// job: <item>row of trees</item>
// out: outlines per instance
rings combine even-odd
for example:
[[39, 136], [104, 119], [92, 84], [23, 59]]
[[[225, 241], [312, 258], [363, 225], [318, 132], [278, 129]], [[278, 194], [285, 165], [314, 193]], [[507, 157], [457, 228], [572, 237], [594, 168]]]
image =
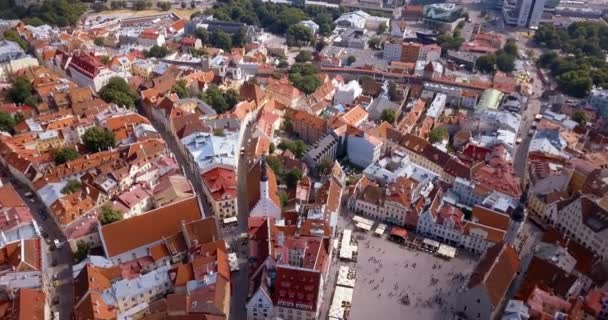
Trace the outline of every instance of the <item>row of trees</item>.
[[158, 59], [166, 57], [169, 53], [169, 49], [163, 46], [154, 45], [148, 50], [143, 50], [142, 54], [147, 58], [156, 58]]
[[260, 26], [273, 33], [282, 35], [286, 33], [290, 27], [304, 20], [311, 19], [319, 25], [319, 33], [325, 36], [330, 35], [334, 27], [334, 21], [343, 13], [342, 9], [321, 7], [322, 6], [307, 6], [303, 8], [278, 4], [256, 0], [220, 0], [213, 7], [205, 11], [205, 14], [210, 14], [220, 20], [241, 22], [250, 25]]
[[243, 47], [247, 43], [247, 39], [246, 32], [242, 27], [239, 31], [232, 35], [226, 33], [220, 30], [213, 32], [209, 32], [203, 28], [198, 28], [195, 31], [195, 36], [201, 40], [202, 44], [207, 45], [229, 51], [234, 47]]
[[550, 70], [559, 87], [564, 93], [581, 98], [587, 96], [592, 86], [608, 87], [608, 64], [605, 59], [605, 52], [608, 48], [608, 26], [603, 23], [589, 22], [576, 22], [565, 28], [561, 28], [550, 25], [541, 25], [535, 34], [534, 41], [540, 46], [556, 50], [543, 53], [537, 61], [538, 66]]
[[46, 0], [39, 4], [33, 4], [27, 8], [17, 5], [14, 0], [0, 0], [0, 18], [5, 19], [21, 19], [27, 24], [36, 26], [44, 24], [48, 24], [63, 27], [73, 25], [79, 20], [81, 15], [86, 11], [86, 6], [78, 0]]

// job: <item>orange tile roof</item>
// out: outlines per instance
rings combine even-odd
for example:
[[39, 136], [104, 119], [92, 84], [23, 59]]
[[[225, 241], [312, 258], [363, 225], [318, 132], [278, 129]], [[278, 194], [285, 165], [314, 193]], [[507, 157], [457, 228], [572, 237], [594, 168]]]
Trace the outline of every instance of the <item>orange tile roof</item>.
[[[165, 237], [170, 237], [181, 231], [181, 222], [189, 222], [197, 220], [201, 218], [201, 211], [195, 196], [188, 199], [178, 202], [150, 211], [146, 214], [119, 221], [102, 227], [100, 233], [102, 240], [105, 245], [106, 253], [109, 258], [149, 244], [160, 240]], [[131, 232], [134, 230], [139, 230], [139, 232]]]
[[509, 227], [510, 218], [508, 215], [500, 213], [490, 209], [478, 205], [473, 208], [472, 212], [472, 216], [471, 220], [475, 221], [481, 224], [506, 231]]
[[469, 280], [468, 287], [470, 289], [480, 286], [484, 288], [489, 297], [493, 307], [497, 307], [501, 302], [517, 272], [519, 271], [520, 263], [519, 257], [514, 248], [507, 244], [503, 243], [499, 243], [488, 249], [485, 255], [474, 270]]
[[348, 124], [353, 126], [356, 127], [362, 122], [366, 120], [368, 116], [368, 112], [360, 106], [358, 105], [348, 111], [339, 118]]

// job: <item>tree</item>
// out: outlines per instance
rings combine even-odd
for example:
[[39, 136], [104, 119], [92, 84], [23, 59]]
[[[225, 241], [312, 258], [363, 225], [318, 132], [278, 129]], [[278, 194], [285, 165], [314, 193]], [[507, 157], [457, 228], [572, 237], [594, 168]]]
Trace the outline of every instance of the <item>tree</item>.
[[220, 48], [226, 51], [230, 51], [232, 48], [232, 39], [230, 35], [220, 30], [219, 30], [210, 34], [210, 43], [215, 47]]
[[32, 97], [32, 92], [33, 88], [31, 82], [27, 78], [23, 77], [17, 77], [14, 81], [10, 89], [9, 90], [8, 95], [9, 99], [15, 103], [20, 104], [25, 103], [28, 98]]
[[283, 208], [287, 207], [288, 203], [288, 195], [284, 190], [280, 190], [282, 191], [279, 191], [279, 196], [281, 204], [282, 209]]
[[327, 160], [322, 160], [317, 164], [315, 169], [316, 169], [318, 175], [323, 176], [331, 169], [332, 165], [333, 165], [331, 161]]
[[52, 151], [53, 158], [56, 165], [59, 165], [76, 159], [80, 157], [80, 154], [75, 150], [71, 148], [67, 147], [61, 147], [63, 148], [56, 149]]
[[88, 8], [81, 2], [77, 0], [47, 0], [41, 3], [42, 5], [36, 9], [32, 8], [26, 13], [29, 18], [38, 18], [47, 24], [63, 27], [74, 25], [78, 22], [81, 16]]
[[296, 25], [300, 22], [308, 18], [305, 12], [298, 8], [292, 7], [286, 7], [280, 11], [274, 23], [270, 27], [271, 31], [277, 34], [282, 34], [292, 26]]
[[496, 57], [494, 54], [488, 54], [479, 57], [476, 62], [476, 66], [478, 70], [484, 73], [492, 73], [495, 71]]
[[75, 253], [74, 252], [74, 257], [76, 261], [76, 263], [79, 263], [88, 257], [91, 248], [90, 244], [84, 241], [78, 241], [77, 244], [77, 249]]
[[317, 77], [318, 69], [314, 65], [310, 64], [305, 64], [297, 63], [292, 66], [289, 72], [289, 79], [293, 85], [295, 87], [307, 94], [313, 93], [321, 84], [321, 80]]
[[213, 135], [216, 136], [223, 137], [225, 136], [225, 132], [223, 128], [217, 128], [213, 130]]
[[176, 93], [179, 97], [180, 98], [184, 98], [188, 96], [188, 90], [186, 87], [186, 81], [182, 79], [180, 80], [178, 80], [172, 88], [172, 91]]
[[61, 192], [64, 194], [68, 194], [76, 192], [81, 190], [82, 186], [82, 183], [78, 180], [68, 180], [66, 185], [61, 189]]
[[578, 98], [583, 98], [587, 96], [592, 87], [593, 83], [592, 79], [589, 74], [586, 70], [576, 70], [567, 72], [556, 77], [557, 82], [561, 90], [568, 94]]
[[289, 150], [298, 158], [302, 158], [304, 155], [308, 147], [304, 141], [300, 140], [296, 140], [284, 139], [279, 143], [278, 147], [284, 150]]
[[320, 38], [320, 40], [316, 42], [315, 46], [315, 50], [320, 53], [327, 44], [324, 38]]
[[113, 133], [106, 129], [95, 126], [85, 131], [82, 137], [83, 142], [86, 148], [91, 152], [97, 152], [110, 149], [114, 147], [116, 142], [115, 138]]
[[172, 6], [171, 2], [157, 2], [157, 7], [162, 10], [165, 11], [166, 11], [170, 10]]
[[511, 72], [514, 70], [515, 66], [515, 57], [505, 52], [499, 52], [496, 56], [496, 65], [499, 70], [505, 72]]
[[123, 216], [121, 212], [117, 210], [112, 208], [108, 205], [106, 205], [102, 207], [101, 212], [99, 218], [100, 224], [105, 225], [113, 223], [119, 221], [123, 219]]
[[102, 37], [97, 37], [96, 39], [95, 37], [94, 44], [97, 46], [103, 46], [104, 44], [104, 38]]
[[389, 123], [392, 124], [395, 122], [396, 118], [396, 113], [394, 109], [386, 109], [382, 111], [380, 119]]
[[377, 34], [380, 34], [378, 35], [385, 33], [387, 29], [387, 25], [383, 23], [380, 23], [377, 30]]
[[164, 58], [169, 52], [169, 50], [165, 47], [160, 46], [156, 45], [153, 45], [144, 55], [148, 58]]
[[314, 18], [314, 22], [318, 24], [319, 26], [318, 33], [323, 36], [327, 36], [331, 35], [335, 25], [334, 24], [334, 19], [329, 14], [325, 13], [321, 13]]
[[447, 128], [443, 127], [439, 127], [432, 129], [429, 133], [428, 138], [429, 142], [434, 143], [440, 142], [447, 138], [448, 137], [448, 133]]
[[205, 44], [209, 43], [209, 34], [206, 28], [199, 27], [195, 30], [195, 34], [196, 38], [200, 39], [203, 44]]
[[[289, 67], [289, 63], [284, 59], [280, 59], [277, 65], [277, 68], [285, 68]], [[280, 80], [280, 77], [279, 78]]]
[[27, 50], [29, 49], [29, 43], [20, 37], [16, 30], [12, 29], [4, 32], [4, 38], [7, 40], [15, 42], [19, 45], [22, 49]]
[[351, 55], [347, 57], [346, 61], [346, 65], [350, 66], [351, 65], [357, 60], [355, 56]]
[[266, 162], [268, 166], [272, 169], [273, 173], [278, 177], [283, 176], [284, 172], [284, 167], [282, 162], [278, 157], [274, 156], [271, 155], [266, 158]]
[[460, 35], [456, 32], [455, 31], [453, 35], [446, 33], [444, 33], [437, 37], [437, 41], [440, 46], [445, 50], [458, 50], [464, 41], [464, 38], [460, 37]]
[[135, 107], [135, 103], [138, 98], [137, 94], [130, 89], [127, 83], [123, 78], [117, 77], [112, 77], [108, 82], [98, 93], [99, 97], [106, 102], [113, 103], [117, 105], [126, 107], [131, 109]]
[[388, 89], [388, 94], [391, 101], [396, 102], [401, 101], [401, 100], [403, 97], [402, 93], [394, 82], [391, 81], [389, 84]]
[[269, 153], [271, 156], [274, 152], [276, 148], [274, 143], [272, 141], [269, 145]]
[[285, 176], [285, 180], [286, 184], [289, 189], [296, 188], [297, 184], [302, 177], [303, 173], [300, 169], [296, 168], [295, 168], [287, 172]]
[[373, 49], [376, 50], [382, 49], [381, 48], [381, 38], [377, 37], [372, 37], [368, 42], [368, 46]]
[[506, 53], [515, 57], [517, 57], [519, 56], [518, 51], [518, 47], [516, 43], [515, 39], [508, 39], [506, 43], [503, 48], [503, 51]]
[[233, 89], [226, 90], [225, 92], [220, 89], [217, 85], [211, 84], [207, 90], [200, 95], [200, 98], [208, 104], [219, 114], [223, 113], [231, 109], [238, 102], [240, 97], [238, 92]]
[[0, 112], [0, 131], [8, 132], [12, 132], [16, 124], [16, 122], [14, 118], [9, 114], [4, 112]]
[[139, 11], [146, 9], [148, 6], [148, 4], [143, 0], [138, 0], [133, 3], [133, 9]]
[[187, 7], [187, 3], [185, 2], [181, 2], [181, 7], [182, 9], [186, 9]]
[[110, 7], [113, 11], [114, 10], [120, 9], [124, 7], [124, 2], [122, 1], [113, 1], [110, 3]]
[[585, 126], [587, 121], [587, 118], [584, 112], [579, 111], [575, 111], [572, 116], [572, 120], [577, 122], [580, 126]]
[[312, 60], [312, 55], [311, 51], [305, 50], [301, 50], [295, 58], [295, 61], [299, 63], [301, 63], [308, 62]]
[[246, 45], [247, 43], [247, 36], [246, 32], [244, 28], [240, 28], [237, 32], [233, 34], [232, 39], [232, 45], [235, 47], [242, 47]]
[[309, 28], [303, 25], [299, 24], [294, 24], [296, 25], [292, 25], [288, 28], [287, 35], [287, 44], [290, 46], [298, 46], [305, 45], [312, 41], [313, 36]]

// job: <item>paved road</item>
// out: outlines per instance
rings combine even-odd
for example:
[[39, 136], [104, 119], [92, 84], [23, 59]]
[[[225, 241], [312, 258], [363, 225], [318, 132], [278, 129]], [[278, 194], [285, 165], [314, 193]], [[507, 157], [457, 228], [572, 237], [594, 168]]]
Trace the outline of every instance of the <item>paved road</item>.
[[[231, 310], [230, 319], [237, 320], [246, 319], [246, 315], [245, 302], [246, 304], [249, 288], [249, 270], [247, 261], [248, 255], [248, 248], [246, 244], [236, 247], [238, 251], [240, 266], [240, 270], [232, 273], [232, 277], [231, 281], [233, 290], [231, 302]], [[244, 153], [239, 162], [237, 170], [237, 185], [238, 227], [238, 234], [247, 232], [249, 211], [248, 208], [247, 185], [248, 159]], [[242, 138], [241, 146], [245, 146], [251, 136], [252, 126], [249, 124]]]
[[[74, 286], [72, 273], [73, 255], [64, 235], [60, 227], [51, 217], [45, 206], [36, 196], [28, 197], [25, 194], [29, 192], [36, 194], [30, 188], [8, 174], [5, 174], [9, 171], [5, 168], [1, 168], [3, 175], [8, 175], [8, 180], [14, 187], [17, 192], [24, 200], [29, 207], [36, 222], [41, 229], [43, 237], [41, 242], [42, 252], [43, 289], [47, 294], [47, 301], [51, 307], [51, 311], [58, 311], [60, 314], [60, 319], [71, 319], [71, 313], [73, 309]], [[62, 243], [58, 249], [51, 248], [53, 239], [57, 239]], [[59, 281], [59, 287], [54, 288], [53, 283], [55, 279]]]

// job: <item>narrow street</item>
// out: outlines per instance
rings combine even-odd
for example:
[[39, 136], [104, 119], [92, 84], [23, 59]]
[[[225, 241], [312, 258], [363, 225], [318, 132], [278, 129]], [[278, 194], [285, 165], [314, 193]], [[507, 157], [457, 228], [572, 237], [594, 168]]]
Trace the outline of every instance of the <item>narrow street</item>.
[[[249, 287], [248, 245], [244, 244], [238, 246], [236, 251], [239, 258], [239, 264], [240, 270], [232, 273], [232, 293], [230, 319], [239, 320], [247, 318], [245, 306], [247, 299]], [[249, 213], [247, 191], [247, 185], [248, 159], [245, 152], [239, 161], [237, 171], [237, 195], [238, 217], [238, 234], [247, 232], [248, 226], [248, 217]], [[241, 146], [245, 146], [251, 135], [251, 130], [252, 126], [249, 123], [241, 141]], [[235, 239], [234, 243], [239, 243], [238, 239]]]
[[[71, 319], [71, 313], [73, 308], [74, 286], [72, 266], [74, 261], [72, 252], [61, 229], [51, 217], [51, 213], [47, 211], [46, 207], [42, 202], [28, 186], [20, 182], [9, 174], [7, 168], [2, 168], [3, 173], [8, 176], [8, 180], [30, 209], [33, 217], [40, 228], [43, 237], [41, 239], [42, 258], [41, 264], [44, 290], [47, 294], [47, 302], [51, 308], [51, 312], [59, 312], [59, 319], [63, 320]], [[61, 243], [60, 248], [52, 248], [53, 239], [57, 239]], [[53, 284], [54, 279], [60, 283], [56, 289]], [[29, 192], [33, 194], [29, 197], [25, 194]]]
[[170, 152], [174, 155], [177, 163], [182, 169], [186, 177], [191, 183], [199, 201], [203, 207], [203, 213], [205, 217], [213, 215], [213, 212], [204, 195], [202, 181], [198, 167], [194, 167], [184, 153], [180, 150], [179, 145], [181, 142], [177, 140], [175, 136], [167, 130], [162, 125], [146, 114], [140, 106], [138, 106], [138, 112], [149, 120], [155, 128], [160, 134]]

